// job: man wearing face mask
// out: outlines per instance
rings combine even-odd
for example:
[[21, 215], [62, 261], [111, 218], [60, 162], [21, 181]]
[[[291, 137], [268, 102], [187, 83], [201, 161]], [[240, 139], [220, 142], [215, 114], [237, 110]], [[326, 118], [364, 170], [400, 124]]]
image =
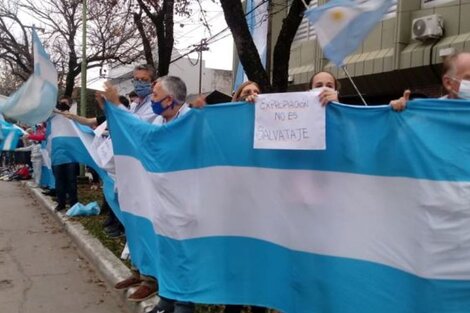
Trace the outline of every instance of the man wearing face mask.
[[173, 76], [166, 76], [158, 78], [153, 88], [151, 102], [151, 106], [153, 113], [157, 116], [153, 123], [156, 125], [162, 125], [185, 114], [190, 110], [189, 105], [185, 102], [186, 96], [186, 85], [180, 78]]
[[[470, 52], [461, 52], [450, 55], [446, 58], [443, 64], [443, 68], [442, 85], [447, 94], [440, 99], [470, 99]], [[406, 108], [406, 104], [409, 100], [411, 94], [410, 90], [406, 90], [401, 98], [391, 101], [390, 104], [395, 111], [402, 111]]]
[[[172, 76], [165, 76], [157, 79], [153, 87], [152, 92], [149, 97], [150, 107], [154, 119], [153, 124], [158, 125], [162, 125], [170, 122], [184, 115], [190, 110], [189, 105], [185, 102], [187, 91], [186, 85], [180, 78]], [[134, 268], [132, 276], [116, 284], [114, 288], [123, 289], [138, 285], [136, 291], [128, 297], [128, 301], [141, 301], [154, 295], [156, 291], [156, 287], [155, 282], [150, 277], [142, 275], [138, 272], [138, 269]], [[160, 300], [157, 306], [150, 312], [171, 313], [193, 313], [195, 309], [194, 304], [189, 302], [182, 302], [165, 298], [160, 296]], [[105, 84], [105, 89], [103, 96], [111, 103], [117, 105], [118, 101], [118, 94], [116, 88], [110, 84]]]
[[133, 81], [134, 91], [137, 95], [139, 97], [135, 99], [135, 104], [130, 111], [141, 119], [150, 123], [151, 123], [155, 120], [156, 116], [153, 112], [151, 106], [152, 83], [155, 79], [155, 71], [153, 67], [145, 64], [136, 66], [133, 73]]

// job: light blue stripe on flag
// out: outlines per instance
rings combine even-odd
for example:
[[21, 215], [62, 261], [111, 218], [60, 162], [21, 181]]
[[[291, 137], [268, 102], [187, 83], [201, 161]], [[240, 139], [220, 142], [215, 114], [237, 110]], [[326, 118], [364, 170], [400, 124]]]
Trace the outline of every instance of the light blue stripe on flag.
[[51, 142], [51, 154], [52, 165], [57, 165], [76, 162], [86, 165], [94, 169], [99, 175], [103, 182], [103, 188], [104, 194], [108, 203], [118, 218], [121, 219], [121, 214], [117, 197], [114, 186], [114, 182], [108, 173], [97, 164], [91, 153], [91, 143], [95, 134], [89, 127], [85, 127], [77, 123], [71, 121], [60, 115], [55, 115], [50, 120], [48, 124], [48, 138]]
[[433, 100], [418, 100], [409, 103], [407, 110], [401, 113], [391, 111], [390, 106], [356, 107], [335, 104], [327, 105], [327, 151], [253, 150], [254, 105], [244, 103], [226, 104], [191, 111], [174, 122], [159, 127], [134, 119], [126, 112], [107, 105], [106, 113], [113, 138], [120, 203], [126, 230], [135, 246], [134, 254], [159, 281], [160, 294], [169, 298], [199, 303], [248, 304], [274, 308], [283, 312], [380, 313], [455, 313], [465, 312], [470, 304], [470, 165], [464, 161], [470, 150], [470, 108], [467, 101]]
[[15, 150], [21, 137], [24, 133], [19, 127], [13, 124], [9, 123], [5, 121], [0, 121], [0, 133], [1, 131], [0, 140], [0, 151], [11, 151]]
[[326, 57], [338, 66], [343, 65], [345, 58], [356, 50], [376, 24], [380, 22], [394, 2], [393, 0], [369, 0], [361, 2], [350, 0], [333, 0], [321, 6], [308, 9], [304, 14], [314, 26], [317, 37]]

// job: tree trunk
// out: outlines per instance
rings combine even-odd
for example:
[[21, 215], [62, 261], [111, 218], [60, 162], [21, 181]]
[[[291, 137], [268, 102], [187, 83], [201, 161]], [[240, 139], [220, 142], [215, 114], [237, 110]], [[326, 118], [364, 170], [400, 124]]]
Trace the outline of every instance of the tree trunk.
[[266, 71], [263, 66], [247, 24], [241, 1], [227, 0], [220, 0], [223, 9], [226, 22], [232, 33], [235, 43], [239, 59], [249, 80], [257, 82], [260, 86], [262, 92], [269, 92], [272, 90]]
[[[283, 24], [276, 43], [273, 54], [273, 65], [272, 80], [273, 90], [280, 92], [286, 91], [288, 86], [288, 74], [290, 55], [291, 46], [306, 9], [301, 0], [294, 0], [289, 10], [288, 16], [283, 20]], [[308, 5], [311, 0], [305, 0]]]
[[173, 45], [174, 44], [173, 27], [174, 22], [173, 20], [174, 0], [166, 0], [163, 2], [161, 14], [159, 17], [159, 21], [160, 27], [157, 27], [158, 52], [159, 56], [158, 67], [158, 76], [163, 76], [168, 75], [171, 60]]
[[140, 35], [142, 40], [144, 53], [146, 61], [146, 63], [150, 65], [155, 68], [155, 60], [154, 62], [152, 47], [150, 41], [147, 36], [145, 30], [144, 26], [141, 19], [141, 14], [134, 13], [133, 16], [134, 23], [135, 23]]

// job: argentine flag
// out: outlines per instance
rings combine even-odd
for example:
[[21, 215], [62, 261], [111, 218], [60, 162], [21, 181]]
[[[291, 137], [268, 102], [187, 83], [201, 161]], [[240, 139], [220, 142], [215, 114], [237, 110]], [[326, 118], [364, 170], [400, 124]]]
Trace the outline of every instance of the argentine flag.
[[70, 120], [59, 114], [54, 114], [48, 122], [47, 137], [48, 147], [47, 147], [51, 160], [52, 166], [68, 163], [79, 163], [84, 164], [94, 169], [100, 176], [103, 182], [103, 190], [106, 200], [118, 218], [120, 218], [120, 211], [117, 197], [114, 186], [114, 181], [107, 171], [100, 167], [96, 150], [91, 146], [95, 135], [92, 129]]
[[13, 119], [32, 126], [44, 121], [50, 116], [56, 104], [58, 91], [57, 82], [57, 72], [54, 65], [52, 64], [39, 39], [34, 28], [32, 32], [34, 55], [34, 72], [22, 87], [6, 100], [0, 103], [0, 112]]
[[112, 106], [106, 105], [108, 121], [113, 138], [120, 205], [129, 240], [140, 240], [140, 255], [150, 256], [144, 262], [158, 279], [160, 296], [199, 303], [260, 305], [289, 313], [466, 313], [470, 307], [470, 163], [466, 161], [470, 153], [470, 108], [467, 101], [420, 100], [410, 102], [405, 112], [393, 112], [389, 106], [357, 107], [335, 104], [327, 105], [327, 151], [253, 150], [254, 105], [243, 103], [219, 105], [191, 111], [173, 122], [160, 126], [149, 125]]
[[394, 0], [368, 0], [364, 1], [350, 0], [332, 0], [324, 5], [308, 9], [304, 14], [314, 26], [317, 37], [325, 55], [328, 59], [338, 66], [344, 65], [344, 59], [356, 50], [376, 24], [381, 21], [389, 9], [394, 4]]
[[9, 123], [5, 121], [0, 121], [0, 151], [14, 151], [17, 147], [18, 143], [20, 139], [26, 132], [16, 125]]

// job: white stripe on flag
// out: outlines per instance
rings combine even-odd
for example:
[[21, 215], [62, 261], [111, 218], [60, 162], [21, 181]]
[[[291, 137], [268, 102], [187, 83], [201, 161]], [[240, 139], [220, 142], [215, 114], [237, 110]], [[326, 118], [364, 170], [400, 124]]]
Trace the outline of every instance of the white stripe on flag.
[[[216, 236], [239, 236], [260, 239], [294, 250], [324, 255], [364, 260], [386, 265], [426, 278], [447, 279], [470, 279], [470, 207], [470, 183], [447, 182], [350, 174], [345, 173], [234, 167], [216, 167], [159, 174], [146, 172], [139, 161], [131, 157], [115, 156], [119, 173], [127, 173], [123, 179], [118, 178], [118, 189], [121, 193], [120, 202], [122, 210], [151, 220], [157, 233], [175, 239], [186, 239]], [[237, 199], [231, 203], [226, 199]], [[238, 190], [244, 191], [237, 197]]]

